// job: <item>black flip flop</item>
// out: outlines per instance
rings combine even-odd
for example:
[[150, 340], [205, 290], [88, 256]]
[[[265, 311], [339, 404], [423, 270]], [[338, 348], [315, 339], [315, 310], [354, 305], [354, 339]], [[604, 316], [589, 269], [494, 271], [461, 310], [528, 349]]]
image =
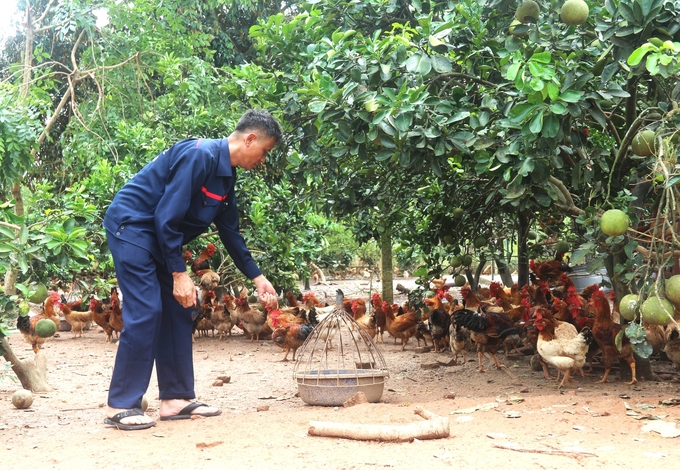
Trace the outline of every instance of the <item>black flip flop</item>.
[[121, 420], [127, 417], [134, 416], [143, 416], [144, 412], [138, 408], [134, 408], [119, 413], [115, 415], [111, 418], [105, 418], [104, 423], [108, 425], [114, 426], [122, 430], [137, 430], [146, 429], [152, 427], [156, 425], [155, 420], [149, 423], [131, 424], [125, 424], [121, 423]]
[[209, 417], [217, 416], [221, 414], [221, 409], [215, 412], [207, 413], [192, 413], [192, 411], [200, 407], [206, 407], [210, 406], [200, 402], [192, 402], [183, 408], [178, 414], [170, 416], [160, 417], [160, 421], [175, 420], [190, 419], [194, 416]]

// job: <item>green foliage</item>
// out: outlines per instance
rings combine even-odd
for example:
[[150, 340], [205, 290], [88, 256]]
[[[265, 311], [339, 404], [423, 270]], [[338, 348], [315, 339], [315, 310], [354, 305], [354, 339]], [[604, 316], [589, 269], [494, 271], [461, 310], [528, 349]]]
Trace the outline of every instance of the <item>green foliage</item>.
[[15, 182], [23, 173], [29, 169], [33, 159], [31, 152], [35, 149], [35, 143], [37, 139], [39, 125], [36, 114], [31, 108], [17, 105], [13, 91], [5, 83], [0, 83], [0, 188], [4, 188]]
[[381, 259], [381, 252], [380, 248], [375, 240], [370, 240], [363, 243], [358, 247], [357, 251], [357, 255], [362, 262], [371, 269], [374, 270], [379, 268]]
[[310, 215], [307, 219], [318, 219], [315, 224], [309, 224], [315, 226], [323, 234], [324, 238], [323, 247], [318, 255], [318, 265], [331, 271], [344, 271], [349, 267], [357, 254], [358, 246], [350, 229], [336, 222], [332, 222], [318, 215]]

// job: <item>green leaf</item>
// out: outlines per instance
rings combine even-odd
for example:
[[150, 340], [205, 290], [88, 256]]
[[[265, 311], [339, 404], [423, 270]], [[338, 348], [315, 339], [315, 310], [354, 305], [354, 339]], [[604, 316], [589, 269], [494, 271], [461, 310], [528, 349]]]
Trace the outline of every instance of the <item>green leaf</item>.
[[560, 124], [558, 119], [552, 114], [548, 114], [544, 119], [543, 125], [541, 133], [544, 138], [549, 138], [551, 139], [556, 137], [559, 132], [559, 128]]
[[644, 44], [644, 45], [633, 51], [627, 60], [628, 65], [635, 66], [639, 64], [647, 53], [648, 52], [655, 47], [650, 44]]
[[511, 81], [514, 81], [518, 75], [518, 73], [522, 64], [520, 62], [516, 62], [516, 63], [511, 64], [507, 70], [507, 79]]
[[535, 165], [535, 161], [531, 157], [527, 157], [522, 163], [522, 164], [519, 170], [520, 175], [524, 177], [530, 174], [534, 169]]
[[407, 60], [406, 64], [406, 68], [408, 72], [413, 73], [418, 73], [423, 76], [427, 75], [431, 71], [432, 67], [432, 62], [428, 56], [418, 54], [414, 54]]
[[452, 68], [451, 61], [446, 57], [437, 55], [432, 58], [432, 66], [435, 71], [439, 73], [447, 73], [451, 72]]
[[29, 233], [26, 225], [22, 225], [19, 234], [19, 240], [22, 245], [26, 243], [27, 242]]
[[577, 103], [579, 102], [581, 97], [581, 93], [576, 91], [571, 90], [567, 90], [562, 93], [559, 98], [569, 103]]
[[541, 131], [543, 127], [543, 120], [544, 110], [540, 110], [532, 120], [530, 124], [530, 128], [531, 132], [535, 134], [539, 134]]
[[547, 51], [545, 52], [534, 53], [531, 57], [531, 61], [539, 62], [545, 64], [546, 64], [550, 63], [551, 59], [551, 53]]
[[308, 107], [311, 112], [316, 114], [320, 113], [324, 110], [326, 106], [326, 102], [324, 101], [313, 101], [309, 103]]

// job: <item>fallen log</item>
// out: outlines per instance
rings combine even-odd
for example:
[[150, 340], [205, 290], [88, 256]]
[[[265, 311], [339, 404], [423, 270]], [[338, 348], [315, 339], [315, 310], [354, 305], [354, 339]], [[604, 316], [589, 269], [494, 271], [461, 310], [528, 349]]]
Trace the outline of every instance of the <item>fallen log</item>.
[[358, 440], [370, 440], [392, 442], [410, 442], [416, 439], [422, 440], [444, 438], [449, 437], [450, 433], [449, 419], [420, 408], [415, 408], [415, 413], [427, 420], [423, 422], [400, 425], [360, 424], [312, 421], [308, 432], [309, 436], [335, 437]]

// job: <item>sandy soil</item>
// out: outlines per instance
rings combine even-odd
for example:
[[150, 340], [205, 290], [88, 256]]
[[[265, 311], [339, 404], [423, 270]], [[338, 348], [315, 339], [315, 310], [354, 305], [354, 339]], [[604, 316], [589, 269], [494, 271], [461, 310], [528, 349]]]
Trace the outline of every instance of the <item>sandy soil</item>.
[[[422, 368], [438, 362], [446, 363], [453, 357], [451, 353], [418, 352], [415, 341], [404, 351], [389, 338], [379, 346], [390, 371], [380, 403], [347, 407], [308, 406], [298, 396], [293, 374], [295, 362], [280, 362], [284, 352], [270, 341], [253, 342], [238, 333], [228, 340], [206, 337], [197, 339], [194, 349], [197, 398], [224, 410], [222, 416], [161, 423], [145, 431], [125, 432], [103, 425], [103, 410], [116, 349], [97, 328], [74, 340], [67, 331], [50, 340], [44, 349], [49, 363], [48, 379], [55, 391], [35, 394], [33, 406], [21, 411], [11, 406], [11, 394], [20, 386], [6, 376], [0, 383], [0, 462], [8, 469], [147, 469], [153, 467], [179, 469], [244, 468], [325, 469], [499, 468], [520, 465], [526, 468], [559, 469], [627, 468], [657, 464], [674, 469], [680, 457], [678, 439], [662, 437], [659, 432], [645, 430], [645, 426], [666, 424], [672, 428], [680, 421], [680, 406], [662, 406], [661, 401], [680, 401], [680, 383], [669, 381], [624, 385], [613, 371], [612, 383], [599, 384], [602, 370], [596, 367], [594, 376], [576, 379], [573, 387], [558, 392], [556, 383], [531, 370], [528, 356], [499, 354], [499, 358], [509, 369], [478, 374], [475, 354], [470, 354], [465, 365]], [[416, 405], [450, 419], [450, 438], [399, 443], [384, 443], [307, 436], [310, 420], [350, 423], [404, 424], [422, 421], [414, 412]], [[369, 286], [362, 281], [343, 282], [345, 295], [368, 297]], [[33, 352], [18, 334], [9, 338], [14, 351], [22, 358], [32, 358]], [[158, 418], [157, 386], [154, 378], [148, 392], [150, 415]], [[671, 363], [656, 358], [653, 369], [675, 374]], [[213, 386], [217, 376], [231, 376], [228, 384]], [[333, 284], [322, 288], [333, 293], [338, 286]]]

